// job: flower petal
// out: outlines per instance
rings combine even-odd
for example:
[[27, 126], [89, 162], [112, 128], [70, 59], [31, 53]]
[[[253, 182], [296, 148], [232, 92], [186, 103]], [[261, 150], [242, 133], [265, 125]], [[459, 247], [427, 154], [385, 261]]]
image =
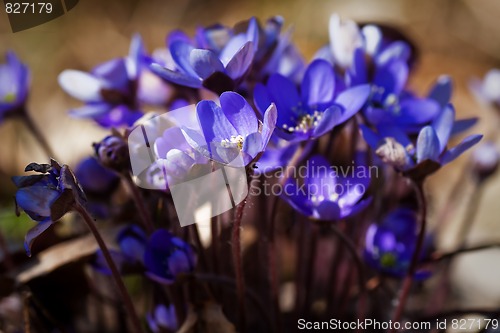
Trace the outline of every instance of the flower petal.
[[44, 222], [38, 223], [38, 224], [27, 232], [25, 236], [24, 245], [26, 252], [29, 257], [31, 257], [32, 253], [31, 252], [32, 245], [36, 238], [40, 235], [50, 227], [54, 224], [50, 221], [46, 221]]
[[339, 206], [336, 202], [325, 200], [315, 207], [313, 216], [315, 219], [327, 221], [334, 220], [332, 221], [339, 220], [341, 217], [341, 211]]
[[254, 103], [261, 115], [265, 114], [264, 113], [267, 109], [272, 103], [273, 102], [269, 93], [267, 89], [263, 84], [259, 83], [255, 85], [254, 92]]
[[237, 137], [238, 133], [232, 124], [231, 124], [220, 106], [218, 106], [214, 101], [204, 100], [197, 104], [196, 108], [198, 120], [199, 122], [207, 143], [215, 142], [219, 142], [224, 139], [230, 139], [232, 135]]
[[360, 127], [361, 132], [366, 142], [373, 150], [377, 149], [382, 138], [367, 126], [361, 124]]
[[275, 128], [277, 120], [277, 109], [275, 105], [276, 104], [271, 104], [268, 108], [264, 114], [263, 118], [262, 131], [262, 143], [263, 145], [262, 150], [263, 148], [264, 150], [268, 143]]
[[106, 87], [105, 81], [85, 72], [74, 70], [64, 70], [58, 77], [59, 84], [64, 91], [73, 97], [82, 101], [89, 102], [97, 102], [102, 100], [101, 93], [100, 94], [101, 89]]
[[409, 125], [426, 123], [430, 121], [436, 117], [441, 109], [439, 105], [435, 100], [431, 99], [407, 98], [400, 101], [400, 113], [397, 119], [397, 124], [405, 124]]
[[262, 137], [260, 133], [256, 132], [249, 134], [245, 139], [244, 142], [242, 149], [242, 151], [246, 154], [252, 158], [248, 161], [245, 161], [245, 164], [247, 164], [256, 157], [259, 153], [263, 151], [263, 146]]
[[466, 138], [456, 146], [446, 151], [444, 155], [441, 160], [441, 164], [445, 164], [449, 163], [458, 157], [467, 150], [476, 144], [482, 139], [483, 135], [471, 135]]
[[199, 88], [202, 86], [202, 82], [198, 75], [194, 76], [190, 76], [180, 72], [176, 72], [166, 68], [158, 64], [154, 63], [150, 65], [150, 70], [162, 78], [170, 82], [184, 86], [195, 88]]
[[309, 106], [319, 105], [329, 103], [333, 100], [335, 89], [335, 78], [332, 65], [325, 60], [317, 59], [310, 64], [305, 72], [301, 87], [302, 101]]
[[445, 75], [441, 75], [437, 81], [428, 94], [428, 98], [432, 99], [438, 102], [441, 108], [444, 108], [450, 101], [452, 93], [453, 87], [453, 83], [451, 77]]
[[254, 110], [242, 96], [234, 92], [224, 92], [220, 97], [221, 106], [224, 114], [232, 125], [236, 130], [238, 134], [245, 136], [258, 131], [259, 124]]
[[342, 115], [342, 108], [337, 105], [333, 105], [323, 112], [321, 120], [319, 120], [318, 124], [314, 127], [313, 131], [312, 136], [316, 138], [321, 136], [333, 129], [337, 125], [341, 123]]
[[[292, 109], [298, 106], [300, 102], [299, 94], [295, 85], [292, 81], [283, 76], [279, 74], [274, 74], [270, 76], [267, 85], [269, 93], [275, 103], [278, 110], [278, 124], [289, 122], [289, 115], [292, 111]], [[281, 118], [287, 118], [286, 120]]]
[[129, 81], [129, 78], [125, 61], [126, 60], [122, 58], [121, 58], [111, 60], [99, 65], [92, 70], [92, 74], [97, 77], [105, 79], [107, 83], [108, 88], [116, 89], [120, 89], [127, 86]]
[[254, 56], [254, 47], [252, 42], [246, 42], [229, 61], [226, 66], [226, 71], [229, 76], [233, 79], [237, 79], [243, 76], [247, 71], [252, 63]]
[[417, 139], [416, 155], [417, 159], [417, 164], [427, 159], [437, 161], [440, 154], [440, 145], [438, 137], [434, 129], [430, 126], [426, 126], [421, 130]]
[[339, 121], [341, 124], [350, 118], [360, 110], [368, 99], [371, 90], [369, 85], [365, 84], [366, 85], [362, 85], [347, 89], [338, 95], [335, 100], [335, 103], [340, 104], [344, 109], [341, 117]]
[[475, 125], [478, 121], [478, 118], [466, 118], [468, 119], [463, 119], [457, 120], [454, 122], [452, 130], [450, 135], [452, 136], [463, 132], [469, 129]]
[[432, 126], [439, 140], [439, 146], [440, 152], [444, 151], [448, 142], [454, 124], [455, 114], [454, 107], [450, 104], [448, 104], [432, 123]]
[[207, 78], [215, 72], [225, 72], [224, 67], [217, 56], [213, 52], [209, 50], [197, 49], [193, 49], [190, 54], [189, 60], [192, 67], [199, 77], [203, 79]]
[[190, 76], [194, 77], [198, 77], [198, 75], [191, 65], [190, 60], [190, 54], [194, 47], [187, 42], [182, 40], [175, 40], [170, 44], [169, 48], [171, 55], [177, 66]]

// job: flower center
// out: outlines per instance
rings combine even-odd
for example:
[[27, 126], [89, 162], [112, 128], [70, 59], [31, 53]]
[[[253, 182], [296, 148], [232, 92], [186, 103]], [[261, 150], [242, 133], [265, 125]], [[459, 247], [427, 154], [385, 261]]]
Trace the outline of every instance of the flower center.
[[324, 198], [326, 197], [322, 195], [312, 195], [311, 198], [311, 202], [314, 204], [318, 204], [327, 199], [330, 201], [335, 202], [339, 199], [339, 194], [335, 192], [329, 195], [328, 198]]
[[232, 135], [229, 139], [223, 139], [221, 142], [221, 146], [225, 148], [229, 148], [234, 147], [234, 144], [240, 150], [242, 150], [244, 142], [244, 139], [242, 135], [238, 135], [236, 136]]
[[315, 112], [311, 115], [312, 114], [307, 114], [298, 118], [297, 125], [295, 126], [288, 126], [287, 124], [283, 124], [282, 128], [290, 132], [301, 132], [306, 133], [311, 129], [317, 126], [322, 117], [322, 112], [318, 111], [313, 111]]
[[16, 94], [14, 93], [7, 93], [3, 98], [3, 102], [9, 103], [14, 102], [16, 98]]

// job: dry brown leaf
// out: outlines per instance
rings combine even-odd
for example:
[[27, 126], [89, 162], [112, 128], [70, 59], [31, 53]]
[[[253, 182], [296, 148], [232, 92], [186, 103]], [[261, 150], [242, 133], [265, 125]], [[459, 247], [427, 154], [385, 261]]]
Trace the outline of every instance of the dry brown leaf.
[[[32, 261], [15, 273], [14, 277], [17, 284], [24, 284], [35, 278], [45, 275], [63, 266], [79, 260], [87, 259], [97, 251], [98, 245], [91, 234], [57, 244], [45, 250], [34, 256]], [[99, 231], [109, 247], [114, 247], [116, 235], [121, 228], [114, 228], [110, 229], [103, 229]]]

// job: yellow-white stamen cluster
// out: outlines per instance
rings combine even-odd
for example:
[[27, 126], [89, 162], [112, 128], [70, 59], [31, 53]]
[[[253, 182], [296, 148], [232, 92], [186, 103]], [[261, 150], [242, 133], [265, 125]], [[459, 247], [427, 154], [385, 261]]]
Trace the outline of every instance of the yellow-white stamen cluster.
[[242, 135], [238, 135], [236, 136], [232, 135], [229, 139], [223, 139], [221, 142], [221, 146], [225, 148], [229, 148], [234, 147], [235, 144], [239, 150], [242, 150], [244, 142], [244, 139]]
[[[322, 195], [312, 195], [311, 198], [312, 203], [317, 204], [318, 204], [325, 200], [325, 197]], [[339, 198], [339, 194], [334, 192], [335, 193], [331, 193], [328, 197], [328, 200], [331, 201], [336, 202]]]
[[283, 125], [282, 128], [290, 132], [301, 132], [306, 133], [311, 129], [317, 126], [323, 115], [323, 113], [318, 111], [314, 111], [313, 115], [307, 114], [305, 115], [300, 118], [296, 126], [289, 126], [286, 124]]

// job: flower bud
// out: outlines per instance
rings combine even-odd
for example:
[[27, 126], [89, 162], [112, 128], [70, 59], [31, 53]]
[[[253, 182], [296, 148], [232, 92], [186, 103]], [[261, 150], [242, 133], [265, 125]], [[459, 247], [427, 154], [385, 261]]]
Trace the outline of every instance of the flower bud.
[[478, 176], [479, 180], [483, 180], [490, 176], [497, 170], [500, 160], [500, 154], [495, 144], [490, 141], [478, 147], [474, 150], [472, 154], [473, 172]]
[[129, 170], [130, 166], [129, 151], [127, 143], [125, 139], [117, 133], [111, 134], [113, 135], [108, 136], [98, 143], [94, 143], [93, 146], [98, 159], [102, 165], [118, 172], [125, 172]]

